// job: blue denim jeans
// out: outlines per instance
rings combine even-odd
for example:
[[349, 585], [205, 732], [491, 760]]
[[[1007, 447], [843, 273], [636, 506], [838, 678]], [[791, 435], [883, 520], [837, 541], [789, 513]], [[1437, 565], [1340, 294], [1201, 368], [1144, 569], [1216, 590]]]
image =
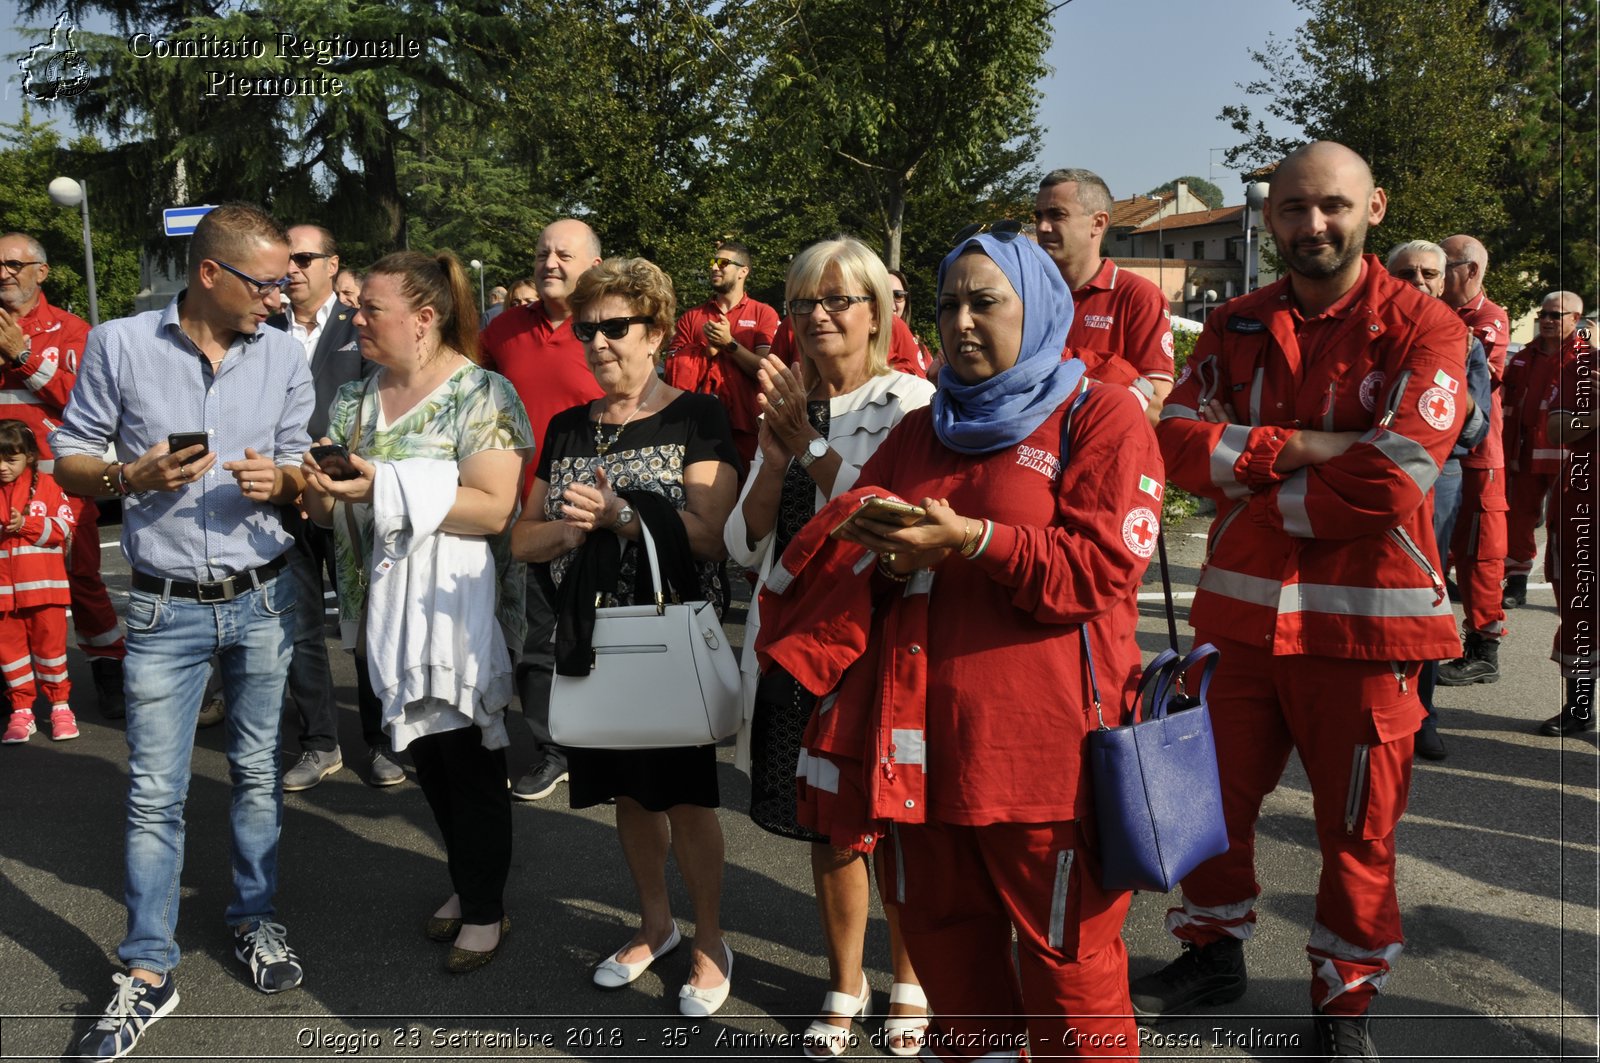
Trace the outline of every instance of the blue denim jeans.
[[273, 917], [282, 798], [278, 752], [285, 682], [292, 646], [296, 589], [292, 578], [281, 576], [228, 602], [207, 603], [133, 590], [125, 619], [128, 651], [125, 666], [130, 783], [126, 840], [126, 900], [129, 932], [117, 950], [124, 965], [165, 973], [177, 966], [180, 952], [175, 942], [184, 842], [184, 807], [189, 787], [196, 722], [212, 655], [219, 657], [227, 706], [226, 738], [231, 780], [232, 871], [235, 893], [224, 918], [232, 926]]

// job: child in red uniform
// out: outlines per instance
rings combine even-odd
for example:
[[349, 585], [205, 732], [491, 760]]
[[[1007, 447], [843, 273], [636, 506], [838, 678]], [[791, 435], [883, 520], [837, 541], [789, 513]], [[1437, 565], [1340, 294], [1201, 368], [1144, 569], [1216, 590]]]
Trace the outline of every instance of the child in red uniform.
[[40, 449], [31, 428], [19, 419], [0, 420], [0, 513], [6, 516], [0, 532], [0, 668], [10, 692], [12, 712], [1, 742], [9, 744], [25, 743], [36, 730], [33, 708], [37, 695], [36, 674], [51, 705], [51, 737], [59, 742], [80, 736], [68, 701], [70, 689], [66, 659], [66, 621], [69, 592], [66, 559], [74, 524], [71, 506], [51, 476], [38, 470]]

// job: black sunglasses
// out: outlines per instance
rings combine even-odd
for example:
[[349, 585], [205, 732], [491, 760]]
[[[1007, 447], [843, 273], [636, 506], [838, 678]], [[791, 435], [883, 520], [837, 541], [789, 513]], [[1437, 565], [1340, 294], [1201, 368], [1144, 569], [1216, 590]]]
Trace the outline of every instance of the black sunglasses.
[[1002, 219], [998, 221], [974, 223], [957, 232], [953, 242], [959, 244], [976, 236], [986, 233], [990, 234], [1001, 240], [1011, 240], [1022, 234], [1023, 222], [1011, 219]]
[[585, 343], [592, 341], [598, 333], [603, 333], [609, 340], [619, 340], [626, 336], [633, 324], [651, 324], [656, 319], [647, 315], [634, 315], [636, 316], [613, 318], [595, 322], [574, 322], [573, 331], [576, 338]]
[[896, 300], [902, 300], [908, 298], [908, 293], [904, 290], [896, 289], [891, 292], [892, 297]]
[[333, 256], [327, 253], [300, 252], [289, 255], [290, 261], [297, 267], [303, 270], [307, 268], [316, 260], [331, 258]]
[[1559, 320], [1571, 314], [1576, 317], [1577, 311], [1563, 311], [1541, 310], [1536, 317], [1542, 320]]

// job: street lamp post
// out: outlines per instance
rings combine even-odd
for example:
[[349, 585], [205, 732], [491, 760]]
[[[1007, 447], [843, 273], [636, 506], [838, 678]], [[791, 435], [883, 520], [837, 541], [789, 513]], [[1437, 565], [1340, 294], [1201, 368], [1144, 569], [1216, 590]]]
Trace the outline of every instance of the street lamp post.
[[1210, 306], [1217, 301], [1218, 295], [1216, 291], [1212, 289], [1205, 289], [1202, 294], [1202, 315], [1201, 320], [1204, 321], [1208, 317]]
[[480, 319], [486, 311], [484, 288], [484, 283], [483, 262], [477, 258], [470, 261], [470, 266], [478, 272], [479, 285], [480, 289]]
[[90, 325], [95, 326], [99, 325], [97, 292], [87, 191], [86, 183], [67, 177], [57, 177], [48, 185], [48, 194], [53, 201], [63, 207], [81, 206], [82, 224], [82, 236], [85, 253]]
[[1243, 216], [1246, 243], [1244, 292], [1248, 293], [1259, 286], [1260, 229], [1263, 223], [1263, 207], [1271, 186], [1266, 182], [1253, 182], [1246, 186], [1246, 207]]

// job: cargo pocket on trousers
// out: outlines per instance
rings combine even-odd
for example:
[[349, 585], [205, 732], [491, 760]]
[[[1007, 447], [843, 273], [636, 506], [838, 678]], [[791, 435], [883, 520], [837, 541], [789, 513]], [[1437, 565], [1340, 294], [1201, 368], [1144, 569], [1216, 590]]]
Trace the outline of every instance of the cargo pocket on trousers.
[[1380, 840], [1392, 833], [1406, 806], [1413, 738], [1425, 715], [1418, 698], [1412, 693], [1402, 699], [1370, 708], [1371, 726], [1367, 742], [1357, 744], [1352, 751], [1343, 826], [1347, 834], [1358, 834], [1364, 840]]

